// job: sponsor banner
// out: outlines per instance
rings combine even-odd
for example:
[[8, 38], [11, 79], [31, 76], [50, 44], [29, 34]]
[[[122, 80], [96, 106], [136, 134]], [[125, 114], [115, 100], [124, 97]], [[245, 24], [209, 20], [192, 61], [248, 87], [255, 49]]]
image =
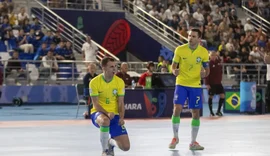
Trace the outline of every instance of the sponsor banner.
[[[161, 89], [149, 90], [145, 89], [147, 90], [128, 90], [126, 91], [125, 102], [126, 113], [125, 117], [128, 118], [150, 118], [167, 117], [171, 117], [171, 116], [173, 112], [173, 103], [174, 89]], [[189, 108], [188, 110], [188, 101], [186, 101], [181, 114], [181, 117], [191, 117], [191, 113]], [[201, 116], [202, 114], [202, 109], [201, 111]]]
[[[167, 117], [171, 117], [173, 110], [173, 103], [174, 89], [144, 89], [138, 89], [134, 90], [128, 89], [127, 88], [125, 98], [125, 107], [126, 111], [125, 116], [128, 118], [150, 118]], [[76, 105], [78, 101], [77, 99], [77, 95], [75, 86], [67, 85], [60, 86], [58, 85], [54, 86], [2, 86], [2, 96], [0, 100], [0, 104], [13, 104], [13, 98], [21, 98], [23, 101], [23, 103], [32, 104], [43, 104], [47, 103], [68, 104], [72, 104]], [[188, 108], [188, 100], [184, 106], [180, 117], [191, 117], [191, 114]], [[202, 116], [202, 110], [201, 113]]]
[[240, 85], [240, 94], [241, 98], [240, 103], [240, 112], [255, 112], [256, 110], [256, 82], [241, 82]]

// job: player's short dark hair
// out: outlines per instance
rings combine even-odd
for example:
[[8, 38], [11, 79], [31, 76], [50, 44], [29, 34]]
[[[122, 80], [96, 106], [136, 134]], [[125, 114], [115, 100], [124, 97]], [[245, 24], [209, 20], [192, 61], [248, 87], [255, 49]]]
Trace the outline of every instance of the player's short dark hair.
[[109, 57], [104, 57], [101, 61], [101, 66], [104, 67], [109, 63], [107, 62], [114, 62], [115, 60], [113, 58]]
[[194, 28], [190, 30], [193, 32], [197, 32], [199, 38], [201, 38], [202, 34], [202, 32], [198, 29]]

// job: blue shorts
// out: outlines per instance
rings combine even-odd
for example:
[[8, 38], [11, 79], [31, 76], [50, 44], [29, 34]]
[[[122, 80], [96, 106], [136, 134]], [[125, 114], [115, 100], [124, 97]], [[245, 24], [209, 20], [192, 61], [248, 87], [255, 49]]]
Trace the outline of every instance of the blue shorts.
[[188, 99], [188, 108], [191, 109], [201, 109], [202, 107], [202, 88], [196, 88], [188, 87], [177, 85], [176, 84], [174, 95], [174, 104], [179, 104], [184, 105], [186, 100]]
[[[125, 127], [118, 124], [119, 122], [119, 115], [115, 115], [115, 116], [110, 122], [110, 129], [109, 134], [110, 132], [111, 138], [112, 138], [123, 135], [127, 134], [127, 131]], [[99, 125], [95, 122], [98, 117], [98, 116], [102, 114], [101, 112], [96, 112], [92, 114], [91, 115], [92, 122], [98, 129], [99, 127]]]

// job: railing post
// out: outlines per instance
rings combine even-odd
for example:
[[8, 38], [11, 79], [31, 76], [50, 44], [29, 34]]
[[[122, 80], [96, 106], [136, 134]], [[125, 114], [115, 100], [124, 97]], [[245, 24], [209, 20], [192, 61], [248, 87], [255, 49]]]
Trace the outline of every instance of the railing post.
[[45, 11], [43, 7], [42, 9], [42, 20], [41, 18], [43, 25], [44, 23], [44, 17], [45, 13], [43, 12]]
[[243, 65], [241, 65], [240, 70], [240, 83], [242, 80], [242, 75]]
[[52, 72], [53, 62], [54, 61], [50, 60], [50, 64], [51, 68], [50, 66], [49, 77], [48, 84], [51, 84], [52, 76]]
[[30, 80], [29, 73], [30, 75], [29, 70], [29, 62], [27, 60], [26, 67], [26, 73], [27, 81], [27, 85], [31, 84], [30, 83]]
[[[86, 0], [84, 0], [84, 10], [87, 10], [87, 4]], [[94, 3], [95, 5], [95, 0], [93, 0], [93, 7], [95, 6]]]
[[76, 62], [72, 62], [72, 85], [74, 85], [75, 76], [74, 72], [75, 74], [74, 69], [74, 63]]
[[72, 31], [72, 44], [73, 42], [72, 46], [72, 50], [74, 53], [75, 49], [75, 33], [73, 28]]
[[120, 0], [120, 6], [122, 10], [123, 7], [123, 0]]
[[260, 85], [260, 72], [262, 68], [262, 66], [258, 68], [259, 70], [258, 69], [258, 74], [257, 85]]
[[3, 84], [5, 87], [6, 83], [6, 69], [5, 71], [6, 67], [5, 69], [6, 60], [4, 60], [3, 65], [3, 70], [2, 68], [3, 72]]

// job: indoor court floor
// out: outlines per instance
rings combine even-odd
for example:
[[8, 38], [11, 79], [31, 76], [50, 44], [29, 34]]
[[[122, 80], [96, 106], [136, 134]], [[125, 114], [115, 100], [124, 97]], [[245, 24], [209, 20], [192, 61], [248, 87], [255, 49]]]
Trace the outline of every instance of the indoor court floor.
[[[127, 152], [123, 152], [117, 149], [115, 151], [115, 156], [270, 156], [269, 150], [270, 140], [270, 115], [255, 115], [251, 116], [245, 115], [226, 115], [220, 118], [216, 117], [212, 118], [205, 116], [201, 118], [201, 125], [198, 137], [198, 142], [205, 147], [205, 151], [199, 151], [193, 152], [187, 149], [190, 142], [191, 129], [190, 128], [190, 119], [181, 118], [181, 123], [179, 131], [179, 144], [175, 150], [169, 150], [168, 145], [172, 137], [172, 131], [170, 119], [136, 120], [127, 120], [126, 125], [131, 141], [131, 149]], [[0, 111], [0, 156], [101, 156], [101, 149], [99, 141], [99, 130], [94, 127], [89, 120], [85, 120], [81, 118], [75, 120], [76, 106], [23, 106], [21, 107], [3, 107]], [[80, 116], [85, 108], [81, 107]]]

